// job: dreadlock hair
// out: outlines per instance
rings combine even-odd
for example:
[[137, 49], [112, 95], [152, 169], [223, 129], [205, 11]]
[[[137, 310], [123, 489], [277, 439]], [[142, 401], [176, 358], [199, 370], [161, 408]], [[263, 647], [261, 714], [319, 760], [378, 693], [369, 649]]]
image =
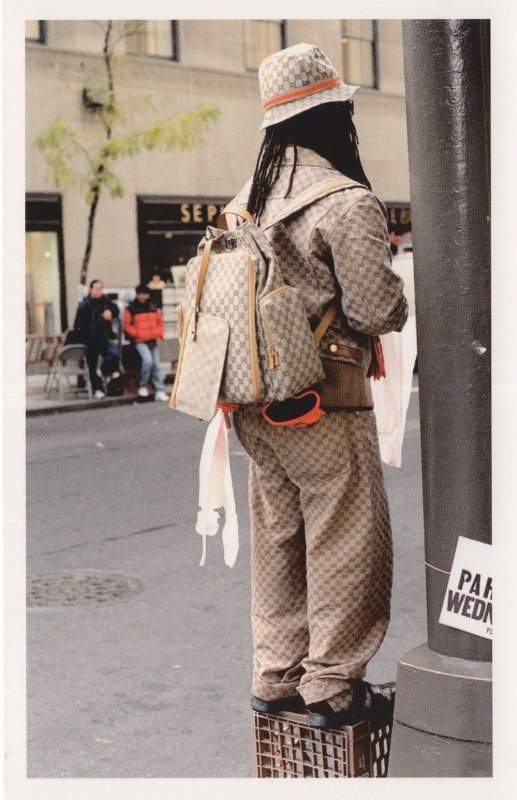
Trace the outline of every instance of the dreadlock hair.
[[330, 162], [339, 172], [363, 184], [371, 191], [371, 185], [364, 172], [359, 155], [358, 147], [359, 139], [352, 119], [354, 111], [352, 100], [321, 104], [266, 129], [264, 139], [257, 160], [251, 186], [247, 208], [258, 223], [270, 192], [279, 175], [287, 145], [294, 145], [294, 161], [285, 198], [289, 194], [297, 164], [297, 147], [304, 147], [312, 150]]

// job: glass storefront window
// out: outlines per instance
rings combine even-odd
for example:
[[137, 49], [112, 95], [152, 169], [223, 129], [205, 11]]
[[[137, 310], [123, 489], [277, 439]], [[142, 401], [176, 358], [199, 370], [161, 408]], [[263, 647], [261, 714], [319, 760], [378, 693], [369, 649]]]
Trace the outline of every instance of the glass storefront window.
[[61, 332], [60, 288], [59, 258], [58, 251], [58, 234], [54, 232], [32, 231], [26, 233], [26, 330], [27, 334], [53, 335]]
[[342, 20], [343, 80], [348, 83], [369, 88], [377, 88], [376, 65], [376, 20]]
[[159, 56], [171, 59], [177, 60], [175, 49], [174, 21], [168, 20], [130, 20], [125, 22], [126, 40], [126, 50], [127, 54]]
[[283, 20], [244, 20], [244, 33], [245, 59], [246, 69], [257, 70], [262, 60], [267, 56], [285, 47], [285, 32]]

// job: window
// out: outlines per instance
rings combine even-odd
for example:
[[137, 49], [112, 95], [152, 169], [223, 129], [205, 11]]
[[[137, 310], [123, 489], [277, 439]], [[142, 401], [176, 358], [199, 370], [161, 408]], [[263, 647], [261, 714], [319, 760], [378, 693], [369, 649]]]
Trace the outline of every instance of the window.
[[286, 20], [244, 20], [244, 33], [245, 61], [246, 69], [257, 70], [262, 60], [267, 56], [286, 47]]
[[136, 55], [145, 55], [178, 60], [178, 41], [177, 20], [131, 20], [125, 22], [126, 40], [126, 53]]
[[34, 231], [26, 233], [26, 332], [30, 334], [53, 335], [61, 332], [60, 283], [58, 245], [58, 233], [48, 231], [42, 232]]
[[45, 43], [45, 22], [38, 20], [25, 20], [25, 39], [27, 40]]
[[58, 194], [31, 193], [26, 195], [26, 212], [25, 216], [26, 228], [25, 240], [26, 334], [53, 335], [66, 330], [67, 322], [61, 199]]
[[343, 75], [343, 80], [347, 83], [372, 88], [378, 88], [377, 63], [377, 39], [376, 20], [342, 20]]

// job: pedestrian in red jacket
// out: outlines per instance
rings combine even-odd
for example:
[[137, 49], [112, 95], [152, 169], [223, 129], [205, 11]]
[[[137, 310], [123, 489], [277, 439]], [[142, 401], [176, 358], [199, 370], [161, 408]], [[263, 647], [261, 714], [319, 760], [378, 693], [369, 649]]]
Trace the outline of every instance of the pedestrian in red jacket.
[[164, 336], [164, 324], [161, 312], [150, 300], [150, 289], [144, 284], [139, 284], [136, 288], [136, 298], [128, 304], [124, 312], [123, 328], [125, 332], [134, 342], [142, 361], [138, 395], [142, 397], [148, 397], [148, 381], [151, 376], [155, 390], [154, 399], [160, 401], [168, 401], [169, 397], [166, 393], [159, 360], [158, 341]]

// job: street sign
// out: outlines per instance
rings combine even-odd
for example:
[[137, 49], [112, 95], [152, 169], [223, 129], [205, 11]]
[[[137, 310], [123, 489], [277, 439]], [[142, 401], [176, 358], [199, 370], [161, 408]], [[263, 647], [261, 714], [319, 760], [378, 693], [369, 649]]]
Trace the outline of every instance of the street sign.
[[440, 623], [492, 640], [492, 548], [490, 544], [459, 536], [439, 621]]

